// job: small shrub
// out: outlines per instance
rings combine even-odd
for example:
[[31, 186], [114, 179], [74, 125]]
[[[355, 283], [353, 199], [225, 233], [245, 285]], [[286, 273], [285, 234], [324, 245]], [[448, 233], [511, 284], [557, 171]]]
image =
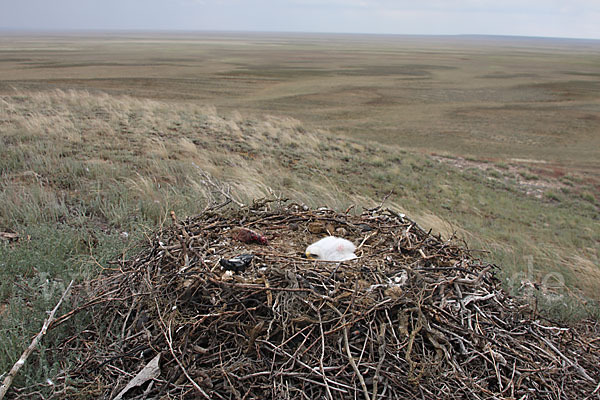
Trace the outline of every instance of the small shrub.
[[561, 196], [557, 193], [553, 191], [549, 191], [545, 193], [545, 196], [548, 200], [556, 202], [560, 202], [562, 200], [562, 196]]
[[588, 192], [584, 192], [581, 194], [581, 198], [584, 200], [594, 204], [595, 202], [596, 204], [596, 198], [592, 193]]
[[487, 172], [488, 172], [488, 176], [498, 179], [502, 179], [503, 177], [503, 175], [498, 171], [494, 169], [488, 169]]
[[524, 179], [528, 181], [535, 180], [539, 180], [539, 176], [528, 172], [523, 171], [519, 173]]

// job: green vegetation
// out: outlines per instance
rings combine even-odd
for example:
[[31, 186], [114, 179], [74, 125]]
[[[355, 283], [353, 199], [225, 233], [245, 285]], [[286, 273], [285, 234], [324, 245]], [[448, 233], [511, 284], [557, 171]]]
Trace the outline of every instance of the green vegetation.
[[526, 180], [539, 180], [539, 176], [526, 171], [523, 171], [519, 174]]

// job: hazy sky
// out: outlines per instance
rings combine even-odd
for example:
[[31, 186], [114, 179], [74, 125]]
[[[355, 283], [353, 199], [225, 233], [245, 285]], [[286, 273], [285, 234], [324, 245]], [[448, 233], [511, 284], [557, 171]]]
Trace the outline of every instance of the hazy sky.
[[369, 0], [123, 0], [0, 0], [0, 28], [54, 30], [89, 29], [197, 30], [337, 32], [412, 34], [489, 34], [589, 38], [600, 39], [600, 0]]

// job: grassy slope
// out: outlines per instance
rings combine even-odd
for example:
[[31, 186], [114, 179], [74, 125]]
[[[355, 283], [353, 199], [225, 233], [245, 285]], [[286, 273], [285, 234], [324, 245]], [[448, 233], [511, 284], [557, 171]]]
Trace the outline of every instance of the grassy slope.
[[[552, 191], [539, 198], [525, 194], [518, 182], [519, 172], [504, 164], [480, 168], [462, 168], [396, 147], [338, 137], [322, 131], [306, 131], [298, 121], [271, 117], [250, 120], [238, 114], [223, 118], [210, 108], [77, 92], [20, 92], [0, 99], [0, 205], [0, 231], [17, 231], [22, 238], [16, 243], [0, 242], [0, 371], [6, 370], [17, 358], [69, 280], [95, 274], [110, 257], [127, 250], [149, 230], [165, 222], [171, 209], [180, 215], [199, 213], [209, 200], [219, 197], [205, 182], [206, 173], [229, 184], [236, 197], [242, 202], [269, 195], [272, 190], [313, 206], [327, 205], [341, 210], [353, 204], [373, 207], [390, 191], [395, 191], [387, 204], [414, 217], [418, 222], [447, 234], [455, 229], [473, 247], [492, 251], [487, 257], [501, 266], [506, 279], [528, 270], [525, 256], [533, 256], [531, 279], [541, 280], [546, 272], [560, 272], [570, 291], [598, 297], [600, 282], [598, 203], [594, 195], [583, 196], [576, 191]], [[27, 365], [20, 384], [40, 381], [60, 367], [40, 358]], [[550, 305], [564, 317], [575, 316], [570, 303], [561, 301]], [[595, 309], [577, 307], [578, 315]]]
[[456, 155], [493, 159], [523, 158], [541, 160], [593, 174], [598, 182], [600, 137], [597, 133], [600, 111], [599, 81], [600, 41], [519, 38], [419, 37], [406, 36], [215, 33], [162, 33], [137, 34], [9, 35], [0, 38], [0, 94], [12, 93], [12, 87], [46, 90], [51, 88], [95, 90], [117, 95], [214, 105], [220, 110], [238, 111], [261, 118], [265, 114], [285, 115], [341, 135], [431, 152], [449, 152]]

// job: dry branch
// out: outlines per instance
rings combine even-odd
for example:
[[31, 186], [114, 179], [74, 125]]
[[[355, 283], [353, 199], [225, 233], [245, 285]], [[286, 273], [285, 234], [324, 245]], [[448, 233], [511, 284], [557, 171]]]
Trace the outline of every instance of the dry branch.
[[72, 286], [74, 281], [72, 280], [62, 295], [55, 307], [51, 310], [40, 331], [35, 337], [16, 363], [13, 366], [5, 378], [0, 388], [0, 400], [2, 400], [8, 391], [12, 383], [18, 372], [25, 363], [42, 338], [46, 333], [49, 326], [54, 319], [54, 315], [62, 303]]

